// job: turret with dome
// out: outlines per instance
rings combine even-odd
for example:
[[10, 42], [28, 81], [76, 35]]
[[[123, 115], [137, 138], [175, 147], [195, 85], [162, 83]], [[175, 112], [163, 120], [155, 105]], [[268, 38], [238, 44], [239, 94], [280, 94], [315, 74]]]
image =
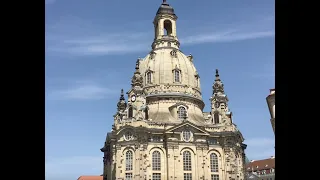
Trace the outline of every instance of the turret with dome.
[[104, 147], [100, 150], [104, 153], [104, 179], [112, 180], [119, 179], [151, 179], [156, 180], [183, 179], [187, 180], [194, 179], [244, 179], [245, 150], [246, 145], [242, 143], [244, 139], [232, 120], [232, 114], [229, 110], [227, 97], [217, 69], [216, 78], [213, 87], [212, 97], [210, 98], [211, 112], [203, 112], [204, 104], [201, 93], [200, 82], [200, 77], [193, 63], [193, 56], [183, 54], [178, 40], [176, 23], [177, 17], [173, 8], [164, 0], [158, 10], [154, 19], [155, 36], [150, 53], [144, 58], [137, 60], [131, 83], [131, 87], [127, 93], [129, 102], [126, 102], [122, 89], [115, 116], [112, 130], [107, 136]]

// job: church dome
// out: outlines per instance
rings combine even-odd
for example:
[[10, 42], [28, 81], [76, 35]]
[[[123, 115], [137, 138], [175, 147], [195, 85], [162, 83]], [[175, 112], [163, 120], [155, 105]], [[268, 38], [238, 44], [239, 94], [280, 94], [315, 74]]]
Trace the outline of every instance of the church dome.
[[159, 8], [157, 12], [157, 14], [168, 14], [175, 15], [174, 12], [173, 6], [172, 8], [168, 3], [164, 2], [163, 2]]
[[200, 81], [199, 76], [195, 67], [193, 63], [193, 58], [191, 54], [187, 56], [177, 49], [165, 48], [161, 48], [155, 50], [148, 54], [145, 58], [140, 61], [140, 73], [144, 75], [144, 85], [145, 89], [154, 89], [154, 86], [167, 86], [166, 89], [167, 92], [172, 92], [184, 94], [188, 94], [194, 97], [201, 99]]

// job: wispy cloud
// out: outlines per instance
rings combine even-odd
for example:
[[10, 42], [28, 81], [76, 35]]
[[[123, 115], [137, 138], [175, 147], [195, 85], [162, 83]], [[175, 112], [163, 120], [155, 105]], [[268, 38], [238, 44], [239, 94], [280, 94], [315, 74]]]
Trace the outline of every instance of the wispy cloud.
[[[117, 54], [139, 52], [145, 51], [149, 49], [153, 39], [153, 33], [150, 28], [150, 32], [139, 32], [139, 29], [134, 32], [118, 31], [111, 32], [91, 21], [86, 21], [76, 17], [67, 17], [55, 24], [47, 25], [46, 30], [46, 53], [63, 53], [71, 55], [100, 55]], [[264, 17], [256, 21], [245, 22], [246, 24], [233, 23], [228, 28], [217, 30], [212, 30], [212, 26], [200, 28], [208, 31], [200, 32], [201, 31], [195, 32], [192, 29], [192, 35], [187, 33], [188, 31], [188, 24], [182, 24], [181, 27], [185, 31], [178, 36], [182, 44], [187, 46], [205, 43], [215, 43], [241, 41], [260, 38], [274, 37], [273, 19], [269, 17]], [[219, 24], [214, 26], [219, 27]]]
[[117, 93], [118, 91], [113, 90], [106, 87], [100, 86], [99, 84], [90, 82], [78, 82], [71, 86], [64, 88], [66, 89], [55, 90], [48, 92], [47, 96], [49, 100], [96, 100], [103, 99], [109, 97], [109, 95], [113, 95]]
[[256, 160], [269, 158], [270, 156], [274, 156], [275, 154], [274, 148], [275, 144], [274, 138], [263, 138], [265, 137], [259, 138], [259, 137], [257, 138], [252, 138], [247, 140], [246, 139], [244, 143], [248, 145], [246, 150], [246, 154], [249, 159], [252, 160]]
[[263, 31], [257, 32], [253, 31], [251, 32], [231, 31], [227, 31], [223, 32], [214, 32], [200, 35], [190, 36], [182, 39], [182, 43], [187, 45], [190, 44], [195, 45], [193, 44], [210, 43], [229, 42], [239, 41], [246, 40], [261, 38], [269, 37], [273, 37], [274, 35], [274, 31]]
[[45, 173], [46, 179], [54, 180], [59, 179], [65, 180], [72, 179], [76, 179], [81, 175], [101, 175], [102, 173], [102, 157], [82, 156], [74, 156], [76, 157], [57, 158], [49, 160], [46, 160], [45, 167]]

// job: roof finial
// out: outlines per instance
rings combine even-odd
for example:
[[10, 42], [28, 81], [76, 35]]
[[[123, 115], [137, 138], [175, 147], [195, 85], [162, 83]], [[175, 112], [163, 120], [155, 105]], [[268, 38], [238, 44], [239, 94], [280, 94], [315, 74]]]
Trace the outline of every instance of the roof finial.
[[220, 81], [219, 73], [218, 69], [216, 69], [216, 73], [215, 77], [216, 77], [215, 81]]
[[163, 0], [163, 3], [166, 3], [166, 0]]
[[124, 92], [122, 88], [121, 91], [120, 100], [125, 100], [124, 97]]
[[139, 60], [140, 60], [139, 58], [136, 62], [136, 66], [135, 69], [138, 70], [139, 68]]

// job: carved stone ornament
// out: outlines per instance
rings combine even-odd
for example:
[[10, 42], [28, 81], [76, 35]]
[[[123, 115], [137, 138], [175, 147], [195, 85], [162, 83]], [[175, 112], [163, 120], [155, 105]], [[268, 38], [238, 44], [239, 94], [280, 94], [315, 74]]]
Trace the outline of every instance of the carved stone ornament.
[[136, 70], [133, 77], [132, 76], [132, 80], [131, 83], [132, 81], [132, 86], [137, 86], [142, 87], [143, 85], [143, 78], [140, 72], [139, 71], [139, 58], [136, 63], [136, 68], [135, 68]]
[[215, 82], [213, 86], [214, 92], [214, 93], [218, 93], [219, 92], [224, 93], [224, 85], [220, 82]]
[[177, 57], [177, 51], [176, 50], [172, 50], [170, 53], [171, 56], [173, 57]]

